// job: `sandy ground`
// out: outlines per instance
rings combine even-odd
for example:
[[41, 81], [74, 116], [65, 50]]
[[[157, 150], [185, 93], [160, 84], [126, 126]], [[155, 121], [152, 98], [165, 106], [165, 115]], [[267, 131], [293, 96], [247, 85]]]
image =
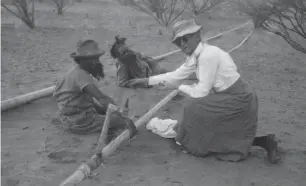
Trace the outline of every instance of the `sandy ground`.
[[[283, 162], [273, 166], [266, 163], [264, 150], [256, 148], [252, 149], [250, 158], [240, 163], [230, 163], [220, 162], [212, 158], [197, 158], [181, 152], [176, 149], [171, 141], [159, 137], [141, 128], [140, 133], [134, 141], [125, 144], [107, 159], [106, 167], [96, 171], [98, 175], [85, 181], [81, 185], [111, 185], [194, 186], [198, 185], [239, 186], [301, 186], [306, 184], [306, 125], [306, 100], [305, 96], [306, 86], [305, 80], [306, 66], [305, 56], [295, 51], [279, 38], [256, 31], [248, 42], [232, 54], [242, 72], [244, 78], [255, 87], [260, 100], [260, 115], [258, 127], [258, 135], [276, 133], [283, 151]], [[176, 48], [169, 42], [170, 34], [163, 28], [163, 35], [158, 35], [160, 27], [150, 18], [112, 2], [94, 2], [77, 4], [66, 11], [64, 17], [58, 17], [49, 6], [39, 5], [37, 15], [40, 19], [36, 30], [30, 31], [22, 26], [14, 29], [10, 27], [2, 27], [1, 92], [2, 100], [53, 85], [57, 78], [71, 67], [72, 62], [68, 54], [74, 51], [76, 41], [83, 35], [88, 34], [101, 43], [101, 47], [107, 49], [116, 34], [125, 35], [133, 48], [146, 54], [155, 56]], [[52, 98], [46, 98], [3, 113], [1, 119], [1, 186], [57, 185], [76, 169], [78, 165], [92, 154], [98, 135], [81, 136], [64, 133], [50, 125], [57, 106]], [[141, 116], [172, 90], [130, 90], [125, 93], [131, 96], [130, 112]], [[244, 22], [245, 20], [229, 13], [215, 11], [198, 18], [210, 36]], [[249, 33], [250, 27], [230, 34], [211, 43], [227, 50], [238, 44]], [[107, 78], [101, 82], [101, 90], [111, 95], [117, 90], [114, 84], [115, 73], [113, 63], [106, 54], [102, 59], [105, 63]], [[155, 115], [164, 118], [179, 119], [182, 100], [173, 100]], [[183, 54], [178, 54], [166, 59], [163, 65], [168, 68], [176, 68], [183, 60]], [[7, 13], [2, 13], [2, 23], [19, 23]]]

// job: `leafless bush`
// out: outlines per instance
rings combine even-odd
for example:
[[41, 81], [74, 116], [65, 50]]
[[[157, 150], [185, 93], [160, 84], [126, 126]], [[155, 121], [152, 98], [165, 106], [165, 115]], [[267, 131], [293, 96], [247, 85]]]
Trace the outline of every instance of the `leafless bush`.
[[16, 7], [16, 11], [10, 8], [2, 2], [1, 1], [1, 6], [18, 18], [30, 28], [33, 29], [35, 28], [35, 0], [16, 0], [12, 1], [14, 2], [12, 6]]
[[223, 0], [185, 0], [187, 4], [188, 4], [192, 11], [195, 15], [198, 15], [202, 13], [206, 12], [219, 5], [223, 2], [225, 1]]
[[266, 0], [255, 4], [253, 0], [252, 4], [250, 1], [246, 3], [244, 2], [238, 2], [238, 7], [241, 12], [245, 13], [252, 18], [253, 21], [256, 28], [261, 28], [282, 37], [287, 43], [295, 49], [301, 52], [306, 53], [306, 0]]
[[137, 10], [145, 13], [149, 15], [155, 19], [159, 24], [166, 27], [170, 26], [173, 22], [180, 18], [181, 16], [184, 12], [187, 6], [186, 1], [184, 0], [118, 0], [118, 2], [122, 4], [133, 8]]
[[69, 0], [52, 0], [52, 2], [56, 5], [57, 13], [58, 15], [62, 15], [64, 11], [69, 7], [67, 6], [73, 3]]

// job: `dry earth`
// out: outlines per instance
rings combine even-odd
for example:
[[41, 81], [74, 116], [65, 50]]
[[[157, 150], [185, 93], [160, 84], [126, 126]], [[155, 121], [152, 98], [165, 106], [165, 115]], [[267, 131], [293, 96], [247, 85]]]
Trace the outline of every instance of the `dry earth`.
[[[246, 80], [252, 84], [257, 91], [260, 101], [260, 118], [258, 128], [258, 135], [276, 133], [284, 153], [283, 163], [273, 166], [266, 163], [265, 154], [261, 149], [253, 148], [249, 160], [239, 163], [230, 163], [220, 162], [212, 158], [197, 158], [177, 151], [170, 141], [159, 137], [142, 128], [136, 139], [124, 145], [109, 158], [106, 167], [95, 171], [100, 174], [86, 181], [80, 185], [136, 185], [169, 186], [178, 185], [195, 186], [199, 185], [219, 186], [304, 186], [306, 182], [306, 113], [305, 83], [306, 65], [305, 55], [295, 51], [277, 37], [256, 31], [247, 43], [232, 54]], [[37, 15], [39, 19], [37, 29], [30, 31], [23, 26], [14, 29], [8, 26], [2, 26], [1, 90], [2, 100], [53, 85], [57, 78], [71, 67], [72, 63], [68, 53], [74, 52], [76, 41], [84, 35], [90, 35], [101, 43], [101, 47], [106, 50], [116, 34], [121, 34], [128, 37], [128, 42], [135, 49], [148, 55], [155, 56], [176, 49], [169, 41], [170, 36], [164, 28], [163, 35], [158, 35], [160, 27], [151, 18], [112, 2], [104, 0], [77, 4], [67, 10], [63, 17], [58, 17], [49, 6], [42, 4], [38, 6]], [[97, 139], [97, 135], [82, 136], [63, 133], [50, 125], [56, 106], [53, 98], [46, 98], [6, 112], [2, 112], [1, 123], [1, 186], [57, 185], [74, 171], [82, 161], [89, 157]], [[245, 22], [245, 19], [229, 11], [219, 9], [198, 18], [208, 32], [207, 37]], [[126, 91], [132, 98], [130, 107], [131, 112], [141, 116], [166, 95], [170, 90], [155, 90]], [[211, 43], [227, 50], [238, 44], [249, 33], [250, 27], [229, 34]], [[102, 59], [106, 66], [107, 78], [100, 83], [103, 91], [111, 95], [116, 89], [114, 84], [115, 74], [113, 63], [106, 54]], [[174, 99], [155, 116], [178, 119], [182, 101]], [[177, 54], [165, 59], [164, 66], [173, 69], [183, 61], [183, 54]], [[8, 12], [2, 11], [2, 23], [19, 23]]]

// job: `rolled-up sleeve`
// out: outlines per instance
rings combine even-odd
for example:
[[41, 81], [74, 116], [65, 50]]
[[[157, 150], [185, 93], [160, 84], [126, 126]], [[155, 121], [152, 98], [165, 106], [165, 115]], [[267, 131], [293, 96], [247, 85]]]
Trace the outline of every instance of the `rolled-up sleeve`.
[[207, 96], [212, 88], [215, 81], [217, 71], [219, 63], [219, 56], [217, 52], [215, 51], [208, 51], [201, 54], [200, 55], [198, 59], [198, 78], [199, 82], [196, 84], [192, 86], [186, 85], [180, 85], [178, 89], [183, 92], [187, 94], [191, 97], [196, 98], [203, 97]]
[[89, 73], [84, 70], [79, 70], [77, 74], [76, 73], [74, 79], [75, 85], [80, 89], [78, 90], [83, 91], [84, 88], [89, 85], [96, 85], [96, 84], [93, 78]]
[[151, 76], [149, 79], [149, 85], [156, 85], [162, 82], [171, 83], [172, 83], [185, 79], [194, 72], [195, 72], [195, 66], [193, 65], [186, 65], [185, 63], [182, 65], [174, 71], [165, 73], [164, 74], [160, 74], [155, 76]]

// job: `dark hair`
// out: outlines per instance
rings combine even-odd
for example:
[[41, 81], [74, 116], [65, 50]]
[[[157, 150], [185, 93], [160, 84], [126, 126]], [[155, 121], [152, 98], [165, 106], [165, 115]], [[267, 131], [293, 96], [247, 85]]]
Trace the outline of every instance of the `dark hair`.
[[115, 41], [112, 46], [110, 51], [110, 55], [115, 59], [117, 59], [119, 57], [119, 53], [118, 51], [121, 46], [125, 45], [126, 38], [122, 37], [121, 37], [118, 35], [115, 36]]

